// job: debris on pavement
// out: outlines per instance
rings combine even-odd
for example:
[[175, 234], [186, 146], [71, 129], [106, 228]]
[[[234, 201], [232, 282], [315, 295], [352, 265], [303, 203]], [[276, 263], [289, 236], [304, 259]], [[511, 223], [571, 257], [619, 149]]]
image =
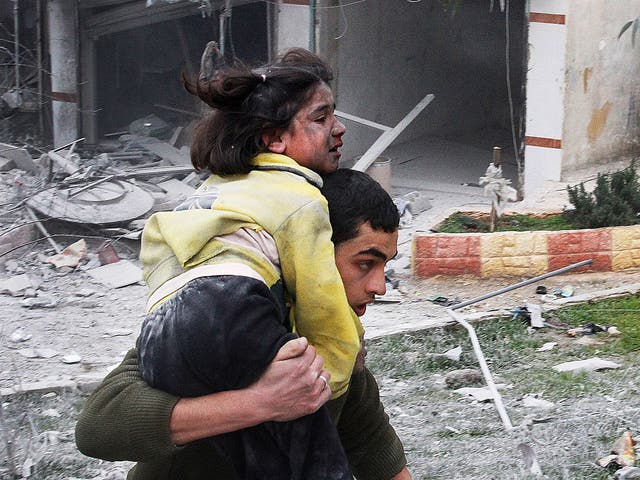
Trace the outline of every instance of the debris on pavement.
[[483, 377], [481, 371], [474, 369], [460, 369], [449, 372], [445, 375], [444, 381], [447, 388], [455, 390], [460, 388], [474, 386], [483, 384]]
[[460, 303], [461, 302], [457, 299], [450, 299], [447, 297], [440, 295], [434, 295], [432, 296], [427, 298], [427, 300], [435, 304], [447, 307], [450, 306]]
[[588, 372], [606, 369], [612, 369], [621, 368], [620, 364], [606, 360], [601, 359], [597, 357], [593, 357], [593, 358], [582, 360], [566, 362], [553, 366], [553, 370], [560, 372], [581, 372], [585, 371]]
[[126, 260], [101, 266], [87, 271], [87, 273], [99, 282], [111, 288], [118, 288], [133, 284], [142, 281], [142, 270], [132, 263]]
[[[464, 396], [470, 397], [479, 402], [484, 402], [488, 401], [493, 400], [494, 396], [488, 387], [465, 387], [454, 390], [455, 393], [458, 393]], [[506, 388], [506, 384], [497, 384], [494, 386], [498, 389], [502, 388]]]
[[[631, 432], [627, 431], [613, 443], [610, 454], [597, 460], [598, 465], [604, 468], [608, 468], [615, 467], [619, 468], [626, 467], [633, 467], [636, 461], [635, 446], [637, 442], [632, 437]], [[631, 476], [625, 472], [623, 477], [618, 476], [617, 478], [637, 478]]]
[[536, 408], [547, 409], [552, 408], [556, 405], [554, 403], [537, 397], [536, 395], [527, 394], [523, 398], [523, 405], [528, 408]]
[[552, 350], [556, 345], [557, 347], [557, 342], [546, 342], [539, 348], [535, 351], [542, 352]]
[[21, 349], [17, 350], [17, 353], [27, 358], [33, 359], [34, 358], [39, 358], [46, 359], [51, 358], [58, 355], [58, 352], [56, 350], [45, 348], [40, 349], [32, 348], [27, 349]]
[[618, 335], [621, 333], [616, 326], [610, 325], [604, 325], [592, 323], [591, 322], [583, 325], [583, 326], [570, 329], [566, 331], [569, 336], [576, 337], [584, 335], [594, 335], [600, 333], [606, 333], [612, 335]]
[[53, 264], [56, 268], [69, 267], [74, 268], [78, 266], [82, 260], [86, 258], [88, 251], [86, 241], [81, 239], [63, 249], [62, 252], [56, 254], [48, 258], [46, 262]]
[[525, 464], [525, 468], [527, 472], [533, 475], [538, 476], [542, 476], [542, 471], [537, 459], [537, 457], [533, 449], [530, 445], [524, 443], [520, 443], [517, 447], [523, 457]]
[[443, 353], [429, 353], [425, 354], [428, 358], [439, 359], [445, 359], [450, 360], [456, 362], [460, 361], [460, 357], [462, 352], [462, 346], [458, 346], [454, 348], [447, 351]]

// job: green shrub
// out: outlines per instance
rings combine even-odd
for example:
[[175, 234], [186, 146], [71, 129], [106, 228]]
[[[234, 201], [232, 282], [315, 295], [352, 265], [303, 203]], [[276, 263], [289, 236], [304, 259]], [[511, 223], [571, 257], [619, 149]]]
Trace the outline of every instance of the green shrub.
[[595, 228], [611, 226], [632, 225], [640, 222], [638, 215], [640, 211], [640, 186], [634, 161], [626, 168], [611, 174], [598, 174], [596, 186], [592, 194], [585, 191], [584, 182], [573, 187], [567, 186], [570, 201], [574, 207], [573, 211], [567, 212], [567, 216], [573, 224], [580, 228]]

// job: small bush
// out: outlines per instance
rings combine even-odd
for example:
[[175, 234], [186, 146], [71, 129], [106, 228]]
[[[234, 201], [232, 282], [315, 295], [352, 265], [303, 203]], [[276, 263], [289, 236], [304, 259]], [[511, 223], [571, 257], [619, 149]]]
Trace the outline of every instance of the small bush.
[[570, 201], [574, 207], [573, 211], [567, 213], [569, 220], [579, 228], [595, 228], [611, 226], [630, 225], [639, 223], [640, 201], [640, 186], [634, 160], [629, 167], [611, 174], [598, 174], [596, 186], [592, 194], [585, 191], [584, 182], [573, 187], [567, 186]]

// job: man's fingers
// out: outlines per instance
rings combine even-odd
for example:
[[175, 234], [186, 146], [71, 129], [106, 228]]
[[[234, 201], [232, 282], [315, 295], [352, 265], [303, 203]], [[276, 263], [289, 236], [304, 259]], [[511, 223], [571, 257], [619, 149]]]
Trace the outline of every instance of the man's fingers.
[[289, 341], [282, 346], [276, 355], [275, 360], [285, 360], [294, 358], [298, 357], [303, 354], [306, 350], [308, 346], [308, 342], [305, 337], [301, 337]]

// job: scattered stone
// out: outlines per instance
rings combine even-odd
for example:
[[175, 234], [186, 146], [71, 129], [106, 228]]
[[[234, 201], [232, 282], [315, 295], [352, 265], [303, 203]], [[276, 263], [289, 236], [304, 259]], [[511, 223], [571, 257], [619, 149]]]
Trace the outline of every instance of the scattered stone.
[[109, 329], [104, 332], [104, 337], [126, 336], [130, 335], [134, 332], [133, 331], [129, 329], [117, 329], [113, 328], [115, 329]]
[[560, 372], [573, 371], [571, 372], [594, 371], [605, 369], [612, 369], [619, 368], [622, 366], [614, 362], [601, 359], [597, 357], [592, 357], [594, 358], [584, 360], [567, 362], [556, 365], [552, 367], [555, 371]]
[[42, 348], [43, 349], [31, 348], [27, 349], [20, 349], [16, 352], [27, 358], [42, 358], [46, 359], [51, 358], [59, 354], [58, 352], [52, 349]]
[[63, 251], [48, 258], [47, 262], [52, 264], [57, 268], [69, 267], [73, 268], [77, 267], [82, 260], [86, 257], [88, 251], [85, 239], [81, 239], [67, 247]]
[[525, 395], [523, 399], [523, 405], [528, 408], [537, 408], [548, 409], [554, 407], [555, 405], [554, 403], [537, 397], [532, 395]]
[[458, 346], [445, 352], [441, 354], [435, 353], [430, 353], [426, 354], [429, 358], [440, 359], [445, 359], [457, 362], [459, 362], [462, 351], [462, 347]]
[[[493, 395], [488, 387], [465, 387], [454, 390], [455, 392], [465, 396], [469, 396], [478, 401], [483, 402], [493, 400]], [[496, 384], [496, 389], [504, 388], [505, 384]]]
[[75, 352], [71, 352], [71, 353], [62, 357], [61, 361], [66, 364], [75, 364], [80, 362], [82, 357]]
[[32, 336], [33, 335], [27, 334], [21, 329], [17, 329], [11, 334], [9, 338], [11, 342], [18, 343], [28, 341]]
[[476, 385], [481, 385], [483, 382], [483, 378], [480, 371], [473, 369], [460, 369], [449, 372], [445, 376], [445, 383], [448, 389], [459, 389]]
[[87, 271], [94, 279], [112, 288], [117, 288], [133, 284], [142, 280], [142, 270], [132, 263], [126, 260], [122, 260], [118, 262], [106, 265]]
[[556, 345], [557, 347], [557, 342], [545, 342], [541, 347], [537, 349], [538, 352], [542, 352], [552, 350]]
[[21, 306], [25, 308], [54, 308], [58, 305], [58, 301], [52, 297], [41, 295], [43, 296], [39, 296], [31, 298], [26, 298], [21, 301]]
[[15, 297], [19, 296], [23, 296], [28, 289], [33, 288], [33, 284], [31, 279], [28, 274], [21, 274], [2, 281], [0, 281], [0, 293], [4, 294], [8, 294]]

